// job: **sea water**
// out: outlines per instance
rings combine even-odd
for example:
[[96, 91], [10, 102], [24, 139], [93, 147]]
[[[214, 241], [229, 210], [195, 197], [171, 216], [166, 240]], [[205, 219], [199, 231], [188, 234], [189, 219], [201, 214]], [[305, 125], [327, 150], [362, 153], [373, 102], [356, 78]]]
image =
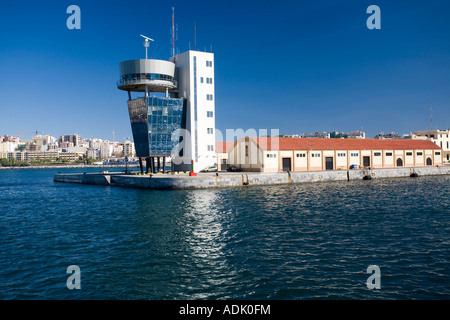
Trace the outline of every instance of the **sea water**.
[[[450, 176], [386, 179], [363, 181], [313, 183], [292, 185], [195, 190], [161, 191], [59, 183], [53, 181], [54, 173], [94, 172], [102, 169], [79, 169], [38, 169], [0, 170], [0, 299], [284, 299], [450, 299]], [[77, 279], [80, 289], [69, 289], [68, 266], [77, 266], [80, 272]], [[369, 266], [377, 266], [379, 270], [379, 289], [369, 289]]]

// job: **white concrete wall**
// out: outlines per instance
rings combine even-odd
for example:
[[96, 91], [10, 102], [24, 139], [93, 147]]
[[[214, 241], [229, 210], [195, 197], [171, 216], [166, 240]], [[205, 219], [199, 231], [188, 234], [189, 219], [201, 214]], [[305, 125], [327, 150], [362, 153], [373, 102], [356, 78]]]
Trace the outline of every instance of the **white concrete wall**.
[[349, 150], [349, 152], [348, 156], [350, 157], [349, 162], [349, 166], [353, 165], [357, 165], [359, 169], [360, 164], [361, 166], [360, 157], [360, 151], [358, 150]]
[[308, 164], [307, 161], [307, 150], [296, 150], [298, 151], [294, 151], [294, 171], [306, 171], [307, 169]]
[[335, 154], [336, 154], [335, 163], [335, 169], [348, 169], [348, 162], [349, 154], [347, 150], [337, 150]]
[[278, 172], [279, 166], [279, 155], [278, 151], [265, 151], [263, 152], [264, 166], [263, 171], [266, 172]]
[[321, 170], [322, 168], [322, 160], [323, 154], [322, 156], [322, 151], [312, 150], [309, 152], [309, 156], [310, 170]]
[[[195, 171], [199, 171], [208, 166], [212, 166], [216, 163], [215, 144], [215, 102], [216, 98], [215, 93], [214, 62], [214, 54], [205, 52], [193, 51], [188, 51], [176, 56], [175, 60], [178, 71], [178, 81], [179, 97], [187, 99], [187, 120], [186, 129], [190, 132], [191, 141], [189, 150], [191, 157], [194, 162]], [[197, 123], [195, 123], [195, 87], [197, 91]], [[213, 111], [213, 117], [207, 117], [207, 111]], [[194, 78], [194, 56], [196, 60], [195, 66], [196, 68]], [[206, 81], [207, 78], [213, 79], [211, 84]], [[207, 66], [207, 61], [211, 61], [212, 66]], [[208, 99], [208, 95], [212, 95], [212, 100]], [[213, 129], [208, 134], [208, 128]], [[200, 81], [203, 77], [203, 83]]]

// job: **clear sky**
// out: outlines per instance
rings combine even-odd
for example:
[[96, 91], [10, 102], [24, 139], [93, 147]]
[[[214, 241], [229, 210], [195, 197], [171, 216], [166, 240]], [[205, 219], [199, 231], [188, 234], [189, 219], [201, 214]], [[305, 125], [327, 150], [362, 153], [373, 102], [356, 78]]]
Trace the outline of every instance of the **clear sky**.
[[[0, 135], [37, 130], [54, 135], [77, 133], [86, 138], [100, 138], [112, 140], [114, 131], [116, 141], [132, 137], [126, 104], [127, 94], [115, 87], [119, 76], [118, 65], [120, 61], [146, 57], [140, 33], [155, 39], [149, 50], [150, 58], [169, 59], [171, 51], [171, 7], [175, 6], [175, 18], [178, 29], [177, 52], [183, 52], [194, 47], [194, 23], [197, 30], [197, 50], [213, 51], [215, 55], [216, 127], [223, 132], [227, 129], [279, 129], [282, 134], [337, 130], [346, 132], [363, 129], [370, 138], [382, 131], [402, 134], [430, 128], [430, 107], [433, 111], [433, 128], [446, 129], [450, 127], [450, 0], [409, 1], [365, 0], [336, 1], [332, 0], [258, 1], [249, 0], [205, 1], [187, 0], [108, 1], [2, 1], [0, 5]], [[381, 10], [381, 30], [369, 30], [366, 25], [368, 5], [377, 4]], [[81, 8], [81, 30], [69, 30], [65, 23], [70, 16], [65, 10], [73, 3]], [[22, 138], [32, 138], [30, 132]]]

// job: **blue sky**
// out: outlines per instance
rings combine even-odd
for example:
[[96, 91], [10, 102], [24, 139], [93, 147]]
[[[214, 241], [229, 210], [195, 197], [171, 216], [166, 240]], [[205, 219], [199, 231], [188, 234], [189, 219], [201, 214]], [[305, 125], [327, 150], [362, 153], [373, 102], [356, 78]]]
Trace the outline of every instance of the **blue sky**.
[[[153, 38], [149, 53], [150, 58], [168, 59], [171, 51], [171, 7], [175, 6], [175, 17], [178, 28], [177, 51], [182, 52], [194, 47], [194, 22], [197, 29], [197, 49], [215, 52], [216, 128], [225, 133], [225, 129], [279, 129], [282, 134], [337, 130], [346, 132], [363, 129], [370, 138], [382, 131], [403, 133], [430, 128], [430, 108], [433, 108], [433, 127], [443, 129], [450, 128], [450, 2], [445, 0], [411, 1], [360, 0], [348, 1], [247, 1], [168, 1], [90, 1], [72, 0], [68, 1], [3, 1], [0, 5], [0, 134], [17, 135], [19, 131], [40, 131], [54, 135], [77, 133], [84, 137], [110, 139], [122, 140], [131, 135], [126, 103], [127, 94], [117, 89], [116, 82], [119, 76], [118, 65], [120, 61], [145, 57], [141, 33]], [[69, 30], [66, 26], [67, 6], [77, 4], [81, 10], [81, 30]], [[381, 30], [370, 30], [366, 27], [367, 7], [374, 4], [381, 8]], [[22, 138], [31, 138], [32, 134], [24, 134]]]

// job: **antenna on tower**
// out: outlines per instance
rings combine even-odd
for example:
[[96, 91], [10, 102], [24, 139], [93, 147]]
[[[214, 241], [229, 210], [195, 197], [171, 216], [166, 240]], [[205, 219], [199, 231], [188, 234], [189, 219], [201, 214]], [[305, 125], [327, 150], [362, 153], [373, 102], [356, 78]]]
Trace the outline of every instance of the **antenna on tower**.
[[194, 50], [197, 50], [196, 44], [197, 46], [196, 36], [196, 32], [197, 32], [196, 28], [196, 24], [194, 21]]
[[433, 115], [432, 114], [432, 107], [430, 107], [430, 130], [433, 130], [433, 126], [432, 119]]
[[141, 34], [140, 36], [144, 38], [145, 38], [144, 45], [146, 52], [146, 59], [148, 59], [148, 53], [149, 41], [154, 41], [154, 40]]
[[174, 11], [174, 7], [172, 7], [172, 57], [175, 57], [175, 24], [174, 19], [175, 21]]

